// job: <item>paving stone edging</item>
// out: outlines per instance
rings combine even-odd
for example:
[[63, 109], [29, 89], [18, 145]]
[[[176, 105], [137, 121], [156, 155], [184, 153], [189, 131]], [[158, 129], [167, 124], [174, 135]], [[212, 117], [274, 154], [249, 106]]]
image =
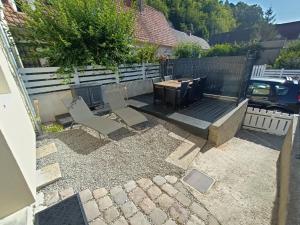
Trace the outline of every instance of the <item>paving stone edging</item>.
[[[152, 180], [145, 178], [135, 181], [129, 181], [123, 187], [118, 186], [108, 190], [101, 188], [91, 191], [87, 189], [79, 193], [86, 215], [90, 225], [174, 225], [178, 224], [193, 225], [220, 225], [217, 219], [200, 203], [193, 197], [188, 187], [183, 184], [176, 176], [155, 176]], [[73, 188], [69, 188], [60, 192], [56, 191], [50, 193], [45, 196], [45, 205], [50, 206], [74, 194]]]

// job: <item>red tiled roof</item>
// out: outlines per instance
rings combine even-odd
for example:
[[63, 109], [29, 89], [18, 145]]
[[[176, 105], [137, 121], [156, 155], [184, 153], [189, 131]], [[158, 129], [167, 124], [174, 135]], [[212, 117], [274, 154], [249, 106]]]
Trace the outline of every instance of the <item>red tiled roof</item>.
[[160, 12], [156, 10], [149, 6], [145, 5], [143, 11], [141, 12], [137, 12], [137, 16], [135, 28], [135, 37], [136, 37], [138, 41], [151, 43], [154, 44], [166, 46], [170, 46], [171, 47], [176, 45], [176, 38], [173, 33], [164, 15]]
[[24, 13], [18, 12], [17, 12], [12, 8], [10, 4], [5, 1], [1, 1], [3, 2], [4, 10], [4, 15], [6, 20], [8, 24], [8, 25], [13, 26], [19, 26], [24, 24], [24, 17], [25, 17]]

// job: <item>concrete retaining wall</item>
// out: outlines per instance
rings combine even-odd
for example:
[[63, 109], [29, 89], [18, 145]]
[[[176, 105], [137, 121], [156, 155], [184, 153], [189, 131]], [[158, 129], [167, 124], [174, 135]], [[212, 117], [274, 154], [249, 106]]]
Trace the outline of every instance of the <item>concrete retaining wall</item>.
[[279, 161], [278, 182], [279, 186], [278, 195], [278, 225], [291, 225], [300, 224], [300, 216], [299, 212], [300, 208], [300, 189], [299, 185], [300, 179], [300, 166], [299, 161], [296, 157], [298, 151], [298, 155], [300, 151], [299, 146], [300, 148], [300, 129], [299, 118], [295, 118], [291, 125], [284, 141], [280, 155]]
[[[42, 94], [32, 95], [30, 96], [32, 100], [38, 108], [38, 110], [42, 123], [51, 122], [55, 122], [55, 116], [63, 114], [68, 113], [67, 109], [64, 105], [62, 100], [68, 98], [72, 98], [71, 92], [69, 89], [64, 91], [59, 91]], [[145, 80], [139, 80], [121, 83], [122, 84], [110, 84], [102, 86], [102, 93], [104, 102], [107, 103], [105, 93], [108, 90], [121, 87], [124, 88], [126, 97], [132, 97], [153, 92], [152, 79], [147, 79]]]
[[241, 127], [247, 108], [248, 103], [247, 99], [242, 102], [234, 109], [211, 125], [209, 128], [209, 135], [208, 140], [213, 144], [217, 146], [218, 146], [224, 143], [234, 137], [237, 132]]

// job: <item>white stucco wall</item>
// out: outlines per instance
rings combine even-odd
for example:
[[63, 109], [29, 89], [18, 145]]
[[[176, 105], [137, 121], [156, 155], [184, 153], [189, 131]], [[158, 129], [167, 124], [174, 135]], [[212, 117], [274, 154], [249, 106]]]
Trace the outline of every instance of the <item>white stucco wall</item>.
[[36, 179], [35, 175], [36, 165], [35, 146], [36, 148], [35, 133], [29, 117], [26, 110], [23, 100], [14, 79], [10, 65], [4, 52], [1, 40], [0, 41], [0, 83], [5, 84], [1, 86], [0, 95], [0, 218], [2, 218], [13, 213], [22, 208], [29, 205], [34, 202], [36, 186]]

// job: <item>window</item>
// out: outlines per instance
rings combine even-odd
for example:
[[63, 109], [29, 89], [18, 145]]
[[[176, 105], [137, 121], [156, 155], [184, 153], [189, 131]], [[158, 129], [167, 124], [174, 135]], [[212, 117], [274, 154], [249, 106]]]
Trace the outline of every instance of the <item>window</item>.
[[7, 82], [3, 72], [1, 68], [0, 69], [0, 94], [5, 94], [10, 93], [10, 90]]
[[266, 96], [270, 95], [271, 89], [270, 85], [265, 83], [253, 83], [249, 86], [248, 91], [248, 95], [255, 95]]
[[281, 85], [276, 85], [275, 88], [277, 97], [278, 96], [283, 96], [288, 94], [289, 88], [285, 86]]

